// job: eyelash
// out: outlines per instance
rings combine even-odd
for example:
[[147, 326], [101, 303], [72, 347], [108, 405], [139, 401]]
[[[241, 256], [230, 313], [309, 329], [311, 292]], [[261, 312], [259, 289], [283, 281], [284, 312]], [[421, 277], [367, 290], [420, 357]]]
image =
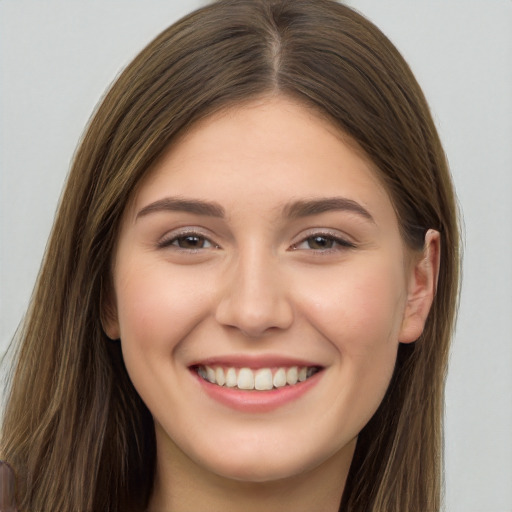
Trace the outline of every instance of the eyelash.
[[[314, 232], [297, 243], [292, 245], [291, 250], [309, 250], [321, 253], [325, 253], [356, 248], [355, 244], [339, 236], [329, 232]], [[300, 246], [305, 243], [309, 243], [316, 239], [322, 239], [328, 243], [332, 243], [334, 245], [326, 248], [317, 248], [315, 249], [311, 247], [302, 249]]]
[[[348, 249], [354, 249], [356, 245], [339, 236], [329, 232], [315, 232], [302, 239], [297, 243], [293, 244], [290, 249], [295, 251], [298, 250], [312, 251], [320, 253], [326, 253]], [[162, 248], [174, 247], [178, 250], [192, 252], [197, 252], [206, 249], [216, 249], [221, 248], [201, 233], [196, 231], [185, 231], [170, 237], [165, 237], [157, 244], [158, 248]], [[188, 239], [195, 239], [202, 245], [199, 247], [180, 247], [179, 243]], [[311, 244], [316, 238], [317, 244], [321, 239], [331, 247], [321, 247], [313, 248], [310, 244], [309, 248], [301, 248], [300, 246], [305, 243]], [[210, 246], [204, 247], [205, 242]]]
[[[192, 252], [197, 252], [204, 249], [216, 249], [220, 247], [213, 242], [207, 237], [203, 234], [195, 231], [185, 231], [180, 233], [171, 235], [170, 237], [165, 237], [158, 242], [157, 246], [162, 249], [164, 248], [173, 247], [178, 250]], [[184, 247], [180, 247], [179, 243], [187, 239], [191, 239], [195, 238], [203, 243], [207, 243], [211, 245], [208, 247], [194, 247], [188, 248]]]

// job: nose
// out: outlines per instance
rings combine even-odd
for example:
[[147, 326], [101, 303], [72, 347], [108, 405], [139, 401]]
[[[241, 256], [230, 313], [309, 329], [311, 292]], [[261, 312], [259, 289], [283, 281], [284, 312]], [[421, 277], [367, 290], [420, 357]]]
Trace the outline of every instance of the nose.
[[285, 280], [281, 274], [276, 257], [266, 256], [259, 251], [255, 251], [251, 254], [241, 257], [229, 267], [222, 291], [222, 295], [216, 309], [216, 319], [220, 324], [237, 329], [249, 338], [258, 338], [269, 332], [286, 329], [292, 325], [294, 312], [288, 295], [289, 291]]

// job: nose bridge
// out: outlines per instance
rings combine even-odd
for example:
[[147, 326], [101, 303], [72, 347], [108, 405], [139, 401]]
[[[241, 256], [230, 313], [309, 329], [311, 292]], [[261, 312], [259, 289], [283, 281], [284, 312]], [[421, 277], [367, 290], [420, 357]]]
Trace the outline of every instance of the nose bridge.
[[237, 328], [247, 336], [252, 337], [260, 336], [270, 329], [287, 329], [293, 320], [293, 311], [289, 300], [287, 287], [280, 270], [279, 257], [269, 249], [264, 248], [253, 242], [237, 253], [237, 257], [228, 270], [228, 274], [222, 296], [217, 308], [217, 320], [225, 325]]

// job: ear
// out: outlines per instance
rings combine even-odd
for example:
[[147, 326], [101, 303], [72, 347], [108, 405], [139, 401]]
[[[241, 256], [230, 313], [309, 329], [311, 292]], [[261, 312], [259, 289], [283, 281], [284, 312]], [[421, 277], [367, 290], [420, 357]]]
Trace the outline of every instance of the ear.
[[103, 330], [108, 337], [112, 340], [118, 340], [120, 337], [120, 333], [117, 309], [113, 284], [110, 278], [108, 286], [102, 280], [100, 295], [100, 319]]
[[427, 231], [423, 250], [419, 259], [414, 261], [409, 272], [408, 293], [407, 300], [398, 341], [402, 343], [410, 343], [416, 341], [421, 335], [436, 292], [439, 272], [441, 243], [439, 232], [431, 229]]

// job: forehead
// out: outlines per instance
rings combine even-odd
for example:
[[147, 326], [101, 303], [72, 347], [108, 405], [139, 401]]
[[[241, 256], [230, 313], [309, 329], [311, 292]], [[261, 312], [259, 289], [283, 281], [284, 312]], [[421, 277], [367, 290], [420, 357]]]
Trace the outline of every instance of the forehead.
[[214, 200], [240, 207], [258, 206], [262, 209], [274, 203], [274, 208], [293, 199], [339, 196], [346, 196], [372, 209], [383, 207], [383, 212], [394, 217], [391, 201], [371, 162], [362, 151], [332, 123], [313, 109], [289, 98], [279, 96], [259, 99], [240, 105], [232, 106], [197, 123], [173, 143], [139, 185], [133, 204], [136, 209], [167, 194], [188, 196], [193, 195], [205, 200]]

